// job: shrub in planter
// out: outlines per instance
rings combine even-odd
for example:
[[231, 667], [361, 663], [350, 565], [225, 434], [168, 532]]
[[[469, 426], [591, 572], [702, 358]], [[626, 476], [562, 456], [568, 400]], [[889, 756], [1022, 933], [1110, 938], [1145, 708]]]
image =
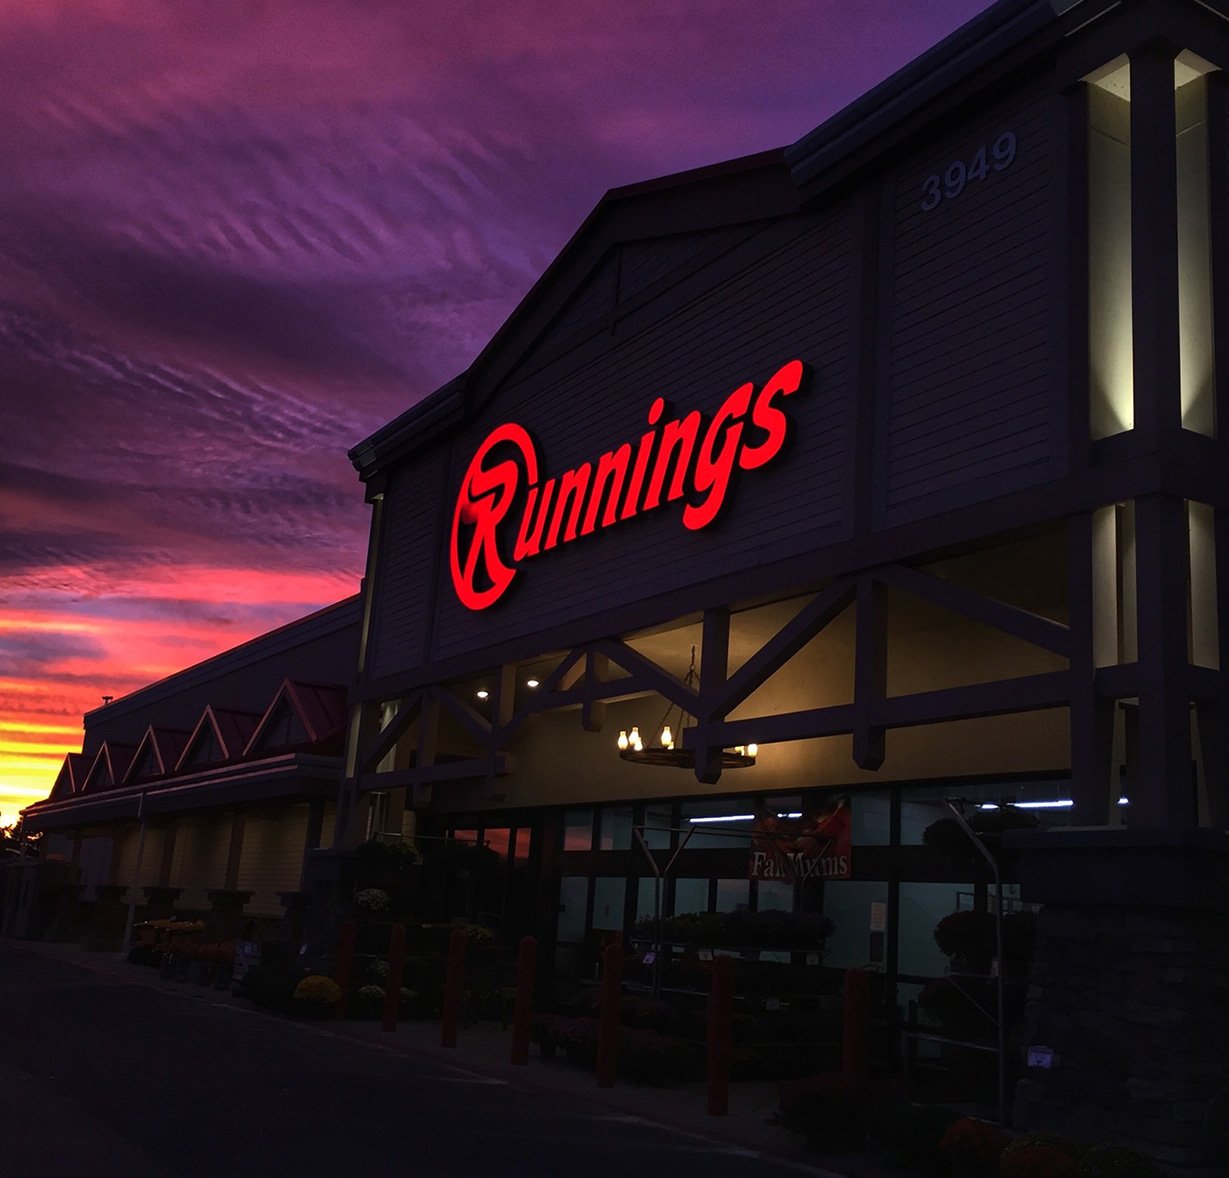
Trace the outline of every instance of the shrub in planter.
[[531, 1038], [538, 1044], [543, 1055], [550, 1057], [561, 1051], [567, 1054], [568, 1058], [576, 1062], [591, 1063], [596, 1060], [597, 1030], [597, 1019], [551, 1014], [535, 1015], [531, 1023]]
[[989, 913], [970, 910], [961, 910], [947, 915], [938, 922], [933, 934], [936, 945], [947, 956], [987, 968], [996, 953], [996, 918]]
[[1031, 912], [1023, 911], [1006, 914], [1003, 919], [1003, 956], [1002, 969], [1007, 976], [1022, 977], [1027, 975], [1032, 962], [1036, 938], [1036, 914]]
[[[832, 922], [824, 915], [765, 910], [760, 912], [700, 913], [680, 914], [662, 921], [662, 938], [664, 942], [711, 947], [757, 947], [800, 950], [821, 948], [833, 929]], [[655, 918], [638, 922], [633, 933], [637, 940], [656, 940], [657, 924]]]
[[1061, 1135], [1042, 1131], [1035, 1131], [1022, 1134], [1013, 1139], [1004, 1149], [1004, 1160], [1016, 1151], [1036, 1146], [1044, 1146], [1058, 1151], [1077, 1163], [1087, 1151], [1087, 1147], [1081, 1143]]
[[781, 1084], [779, 1088], [779, 1110], [769, 1123], [804, 1133], [809, 1148], [820, 1150], [857, 1150], [864, 1147], [877, 1110], [885, 1101], [899, 1097], [898, 1087], [893, 1083], [869, 1081], [855, 1085], [847, 1085], [840, 1073], [827, 1073]]
[[1065, 1153], [1053, 1147], [1039, 1144], [1026, 1146], [1003, 1154], [999, 1160], [999, 1178], [1078, 1178], [1078, 1164]]
[[994, 1025], [992, 1017], [996, 1007], [996, 984], [993, 979], [965, 979], [959, 984], [945, 976], [927, 983], [918, 995], [918, 1007], [942, 1030], [954, 1037], [977, 1039], [992, 1035]]
[[294, 992], [298, 983], [304, 976], [303, 968], [296, 965], [268, 962], [253, 966], [245, 973], [241, 985], [241, 994], [256, 1005], [286, 1011], [292, 1008]]
[[351, 1007], [351, 1012], [355, 1017], [365, 1019], [374, 1019], [382, 1016], [385, 993], [383, 986], [375, 984], [362, 985], [357, 991], [354, 1002]]
[[388, 856], [388, 848], [382, 839], [370, 839], [355, 846], [354, 856], [357, 862], [364, 867], [375, 868], [383, 866]]
[[403, 983], [417, 994], [415, 1006], [416, 1014], [420, 1017], [437, 1017], [442, 1009], [446, 962], [442, 956], [417, 954], [407, 958], [403, 973]]
[[554, 1016], [552, 1035], [559, 1048], [563, 1050], [570, 1061], [588, 1066], [594, 1064], [596, 1060], [598, 1033], [597, 1019], [582, 1017]]
[[946, 1173], [946, 1166], [938, 1145], [946, 1132], [961, 1116], [948, 1107], [905, 1104], [887, 1105], [876, 1118], [869, 1131], [869, 1136], [882, 1159], [891, 1166], [910, 1169], [929, 1178], [939, 1178]]
[[510, 1023], [516, 996], [516, 986], [502, 986], [492, 979], [479, 977], [463, 994], [462, 1017], [466, 1024], [479, 1021], [496, 1021], [505, 1027]]
[[1079, 1178], [1162, 1178], [1162, 1172], [1154, 1161], [1147, 1155], [1130, 1147], [1102, 1144], [1090, 1148], [1081, 1158], [1078, 1169]]
[[620, 1002], [619, 1020], [622, 1026], [651, 1029], [668, 1035], [677, 1028], [679, 1021], [679, 1011], [673, 1006], [650, 998], [637, 995], [624, 995]]
[[704, 1074], [704, 1053], [700, 1045], [646, 1028], [625, 1028], [620, 1034], [618, 1054], [618, 1071], [621, 1076], [638, 1083], [659, 1084], [697, 1079]]
[[358, 892], [355, 897], [355, 905], [361, 912], [369, 914], [387, 912], [390, 906], [390, 898], [387, 892], [382, 889], [372, 887], [364, 889]]
[[296, 984], [293, 994], [294, 1007], [297, 1013], [305, 1017], [314, 1018], [332, 1017], [342, 996], [341, 988], [333, 979], [323, 975], [313, 974], [303, 978]]
[[965, 1117], [951, 1125], [940, 1140], [939, 1148], [954, 1178], [993, 1178], [997, 1175], [1001, 1155], [1009, 1140], [1008, 1135], [1000, 1128], [975, 1118]]
[[[967, 869], [988, 869], [985, 860], [955, 817], [945, 817], [929, 825], [923, 832], [923, 844], [939, 852], [951, 864]], [[1035, 815], [1012, 806], [1002, 806], [993, 810], [976, 810], [966, 818], [970, 827], [975, 832], [993, 856], [1001, 860], [1003, 856], [1002, 847], [1002, 833], [1014, 829], [1036, 829], [1040, 824]]]

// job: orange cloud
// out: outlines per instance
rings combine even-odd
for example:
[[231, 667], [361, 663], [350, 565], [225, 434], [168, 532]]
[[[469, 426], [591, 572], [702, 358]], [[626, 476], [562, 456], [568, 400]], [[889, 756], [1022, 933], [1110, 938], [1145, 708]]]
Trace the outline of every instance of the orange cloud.
[[43, 587], [8, 596], [9, 605], [0, 605], [0, 647], [7, 655], [0, 677], [0, 825], [13, 822], [21, 808], [48, 795], [66, 754], [82, 750], [81, 715], [100, 706], [103, 695], [121, 696], [355, 592], [357, 578], [342, 571], [261, 570], [203, 563], [105, 576], [86, 568], [57, 571], [107, 589], [87, 596]]

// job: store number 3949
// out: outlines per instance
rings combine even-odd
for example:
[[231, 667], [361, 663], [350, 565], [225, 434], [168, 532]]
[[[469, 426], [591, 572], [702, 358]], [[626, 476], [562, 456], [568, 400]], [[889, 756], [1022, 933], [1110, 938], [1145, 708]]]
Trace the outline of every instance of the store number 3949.
[[957, 199], [971, 182], [985, 180], [991, 171], [1002, 171], [1010, 167], [1016, 157], [1017, 147], [1016, 135], [1010, 131], [1005, 131], [997, 137], [988, 149], [985, 144], [981, 145], [968, 163], [958, 159], [948, 164], [942, 175], [934, 174], [927, 177], [922, 186], [923, 196], [920, 208], [924, 211], [932, 211], [945, 199], [950, 200]]

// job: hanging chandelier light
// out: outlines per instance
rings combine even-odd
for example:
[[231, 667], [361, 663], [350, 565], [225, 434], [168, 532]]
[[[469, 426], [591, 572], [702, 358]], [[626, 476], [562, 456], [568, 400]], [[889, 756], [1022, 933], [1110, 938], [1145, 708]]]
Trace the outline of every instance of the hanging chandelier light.
[[[638, 764], [694, 769], [696, 758], [695, 748], [683, 748], [683, 732], [694, 725], [694, 718], [680, 706], [670, 702], [657, 728], [657, 744], [646, 744], [637, 725], [620, 731], [617, 742], [620, 758]], [[721, 763], [723, 769], [747, 767], [755, 764], [758, 748], [755, 743], [722, 750]], [[689, 668], [684, 679], [684, 686], [694, 691], [698, 688], [699, 677], [696, 665], [696, 647], [692, 645]]]

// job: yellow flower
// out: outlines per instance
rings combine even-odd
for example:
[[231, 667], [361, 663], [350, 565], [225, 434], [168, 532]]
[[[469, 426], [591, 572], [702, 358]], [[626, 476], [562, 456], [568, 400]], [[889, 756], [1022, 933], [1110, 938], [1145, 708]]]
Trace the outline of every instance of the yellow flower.
[[342, 998], [342, 991], [338, 984], [332, 979], [323, 975], [309, 975], [298, 982], [293, 995], [296, 1000], [311, 1001], [323, 1003], [336, 1003]]

